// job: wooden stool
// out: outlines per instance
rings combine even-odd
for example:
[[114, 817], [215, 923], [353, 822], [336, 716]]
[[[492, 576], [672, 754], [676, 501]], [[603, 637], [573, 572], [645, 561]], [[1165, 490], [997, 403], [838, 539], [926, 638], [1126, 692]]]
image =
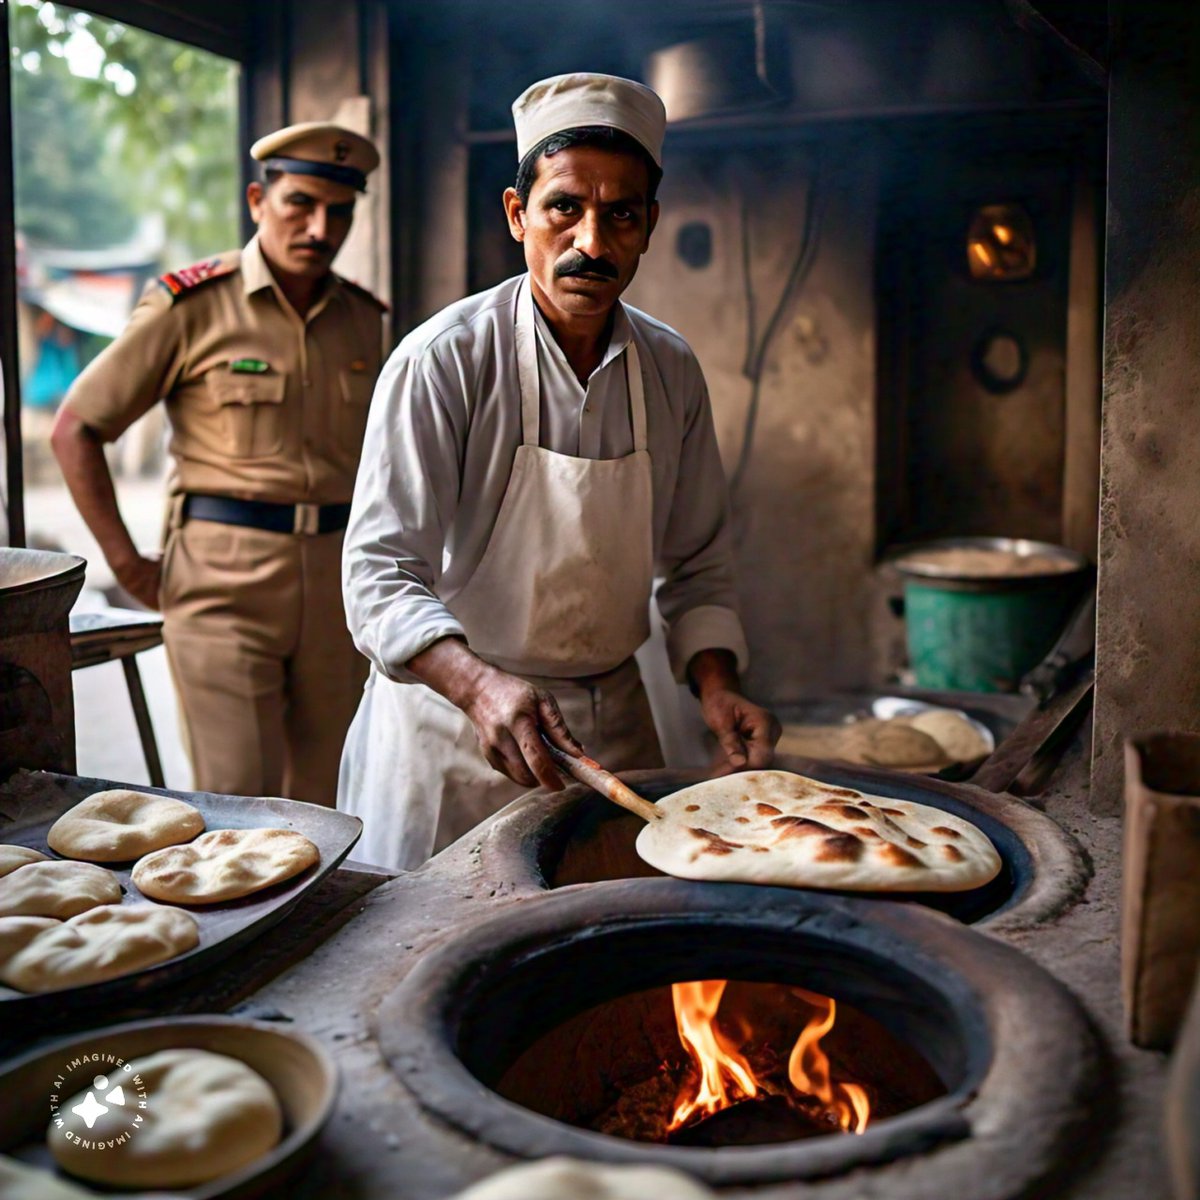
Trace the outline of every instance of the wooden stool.
[[162, 645], [162, 618], [157, 614], [129, 609], [110, 608], [95, 612], [72, 612], [69, 617], [72, 671], [116, 660], [121, 661], [150, 781], [153, 786], [164, 787], [165, 782], [153, 728], [136, 660], [136, 654]]

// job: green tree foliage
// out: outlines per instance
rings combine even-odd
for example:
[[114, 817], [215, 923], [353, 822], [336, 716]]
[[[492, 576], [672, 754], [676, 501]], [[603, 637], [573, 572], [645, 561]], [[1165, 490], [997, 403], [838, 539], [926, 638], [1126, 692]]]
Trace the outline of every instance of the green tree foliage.
[[28, 237], [53, 244], [79, 247], [109, 245], [131, 236], [140, 216], [156, 211], [164, 217], [167, 235], [166, 261], [173, 266], [237, 245], [240, 204], [237, 146], [238, 68], [234, 63], [198, 49], [44, 0], [18, 0], [10, 5], [18, 228]]

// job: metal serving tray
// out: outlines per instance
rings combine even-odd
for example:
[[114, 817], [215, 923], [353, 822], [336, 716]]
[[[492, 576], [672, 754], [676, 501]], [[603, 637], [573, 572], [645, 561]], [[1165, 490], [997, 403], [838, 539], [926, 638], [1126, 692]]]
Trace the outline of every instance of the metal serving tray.
[[[309, 838], [319, 849], [320, 861], [300, 874], [277, 885], [238, 900], [185, 909], [197, 919], [200, 941], [195, 948], [166, 962], [107, 981], [47, 993], [27, 994], [0, 985], [0, 1022], [7, 1023], [46, 1005], [49, 996], [56, 1010], [111, 1007], [204, 970], [281, 921], [306, 893], [337, 867], [357, 841], [363, 826], [357, 817], [320, 806], [278, 798], [250, 798], [137, 786], [135, 790], [178, 798], [191, 804], [203, 814], [207, 829], [272, 827], [294, 830]], [[96, 791], [132, 785], [40, 772], [18, 771], [0, 786], [0, 843], [25, 845], [57, 858], [47, 845], [46, 836], [55, 819]], [[104, 865], [118, 875], [123, 891], [122, 903], [154, 903], [143, 897], [131, 880], [132, 862]]]

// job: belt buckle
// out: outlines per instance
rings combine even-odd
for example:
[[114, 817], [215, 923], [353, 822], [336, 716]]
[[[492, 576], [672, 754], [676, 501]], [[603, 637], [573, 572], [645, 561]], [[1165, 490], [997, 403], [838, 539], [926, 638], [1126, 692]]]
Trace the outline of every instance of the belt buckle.
[[316, 535], [319, 531], [320, 506], [312, 503], [299, 503], [295, 505], [294, 516], [293, 533], [300, 535]]

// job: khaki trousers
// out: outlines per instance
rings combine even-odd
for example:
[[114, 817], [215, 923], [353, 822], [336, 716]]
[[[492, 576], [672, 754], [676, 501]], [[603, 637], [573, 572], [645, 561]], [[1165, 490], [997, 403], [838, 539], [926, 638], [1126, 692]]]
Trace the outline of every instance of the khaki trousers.
[[168, 534], [163, 565], [162, 607], [166, 649], [179, 700], [185, 739], [198, 790], [249, 796], [274, 795], [330, 806], [335, 803], [338, 768], [344, 737], [355, 712], [369, 665], [356, 650], [346, 627], [340, 584], [342, 533], [290, 535], [192, 519]]

